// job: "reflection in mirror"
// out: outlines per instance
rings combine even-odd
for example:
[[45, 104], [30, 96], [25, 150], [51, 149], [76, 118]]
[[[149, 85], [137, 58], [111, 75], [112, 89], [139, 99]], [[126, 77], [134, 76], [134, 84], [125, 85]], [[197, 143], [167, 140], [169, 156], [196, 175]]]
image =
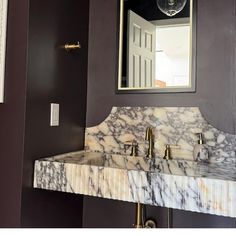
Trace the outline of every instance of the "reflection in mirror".
[[120, 0], [120, 23], [119, 62], [118, 85], [118, 91], [140, 92], [147, 93], [152, 92], [156, 93], [163, 92], [191, 92], [195, 91], [195, 40], [193, 32], [193, 0], [180, 1], [181, 0], [162, 0], [162, 2], [183, 2], [182, 8], [178, 6], [182, 10], [171, 15], [169, 8], [164, 15], [164, 12], [157, 3], [157, 0]]

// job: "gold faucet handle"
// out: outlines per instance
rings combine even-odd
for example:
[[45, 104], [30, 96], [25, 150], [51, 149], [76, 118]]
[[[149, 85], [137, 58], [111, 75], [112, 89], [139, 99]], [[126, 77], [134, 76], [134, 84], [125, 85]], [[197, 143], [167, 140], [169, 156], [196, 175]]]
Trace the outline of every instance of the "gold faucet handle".
[[137, 150], [138, 144], [136, 140], [131, 140], [133, 141], [129, 141], [125, 142], [124, 146], [125, 152], [125, 154], [127, 150], [130, 146], [131, 147], [131, 151], [130, 156], [137, 156]]
[[165, 151], [165, 155], [164, 155], [163, 159], [168, 160], [172, 159], [171, 154], [171, 148], [169, 144], [167, 144], [166, 147]]
[[168, 160], [174, 159], [172, 157], [172, 153], [171, 149], [180, 149], [180, 146], [178, 145], [173, 145], [167, 144], [166, 147], [165, 151], [165, 155], [164, 155], [163, 159]]
[[129, 146], [127, 147], [134, 146], [138, 146], [138, 142], [136, 140], [132, 140], [130, 141], [126, 141], [124, 145], [125, 146]]

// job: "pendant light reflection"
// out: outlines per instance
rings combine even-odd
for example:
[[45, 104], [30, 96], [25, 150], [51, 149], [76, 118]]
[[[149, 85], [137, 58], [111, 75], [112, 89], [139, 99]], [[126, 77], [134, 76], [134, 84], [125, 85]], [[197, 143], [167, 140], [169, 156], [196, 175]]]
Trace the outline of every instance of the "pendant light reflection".
[[166, 15], [171, 17], [175, 15], [181, 11], [182, 11], [186, 4], [187, 0], [156, 0], [158, 8]]

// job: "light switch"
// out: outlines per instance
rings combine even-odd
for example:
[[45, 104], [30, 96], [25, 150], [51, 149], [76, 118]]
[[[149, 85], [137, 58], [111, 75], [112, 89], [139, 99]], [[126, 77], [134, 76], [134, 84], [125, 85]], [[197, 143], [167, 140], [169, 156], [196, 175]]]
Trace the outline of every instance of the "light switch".
[[59, 104], [51, 103], [50, 122], [50, 126], [59, 126]]

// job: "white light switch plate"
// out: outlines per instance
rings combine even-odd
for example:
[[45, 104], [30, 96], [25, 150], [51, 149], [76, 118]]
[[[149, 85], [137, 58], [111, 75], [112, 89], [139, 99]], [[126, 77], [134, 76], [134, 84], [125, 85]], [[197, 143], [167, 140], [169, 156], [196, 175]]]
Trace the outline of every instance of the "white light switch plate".
[[50, 126], [59, 126], [59, 104], [51, 103], [51, 107], [50, 118]]

